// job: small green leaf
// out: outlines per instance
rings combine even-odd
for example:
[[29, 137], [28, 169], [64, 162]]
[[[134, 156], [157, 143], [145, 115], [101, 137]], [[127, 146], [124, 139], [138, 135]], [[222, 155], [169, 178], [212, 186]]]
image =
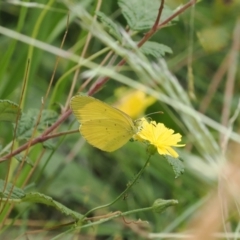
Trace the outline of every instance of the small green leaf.
[[42, 144], [44, 148], [51, 150], [54, 150], [56, 148], [56, 144], [54, 143], [52, 139], [50, 139], [48, 140], [43, 142], [43, 144]]
[[21, 114], [21, 111], [18, 105], [17, 104], [12, 102], [8, 100], [0, 100], [0, 121], [16, 122], [16, 121], [18, 114]]
[[[24, 139], [28, 140], [31, 137], [32, 133], [33, 130], [37, 122], [37, 119], [39, 114], [39, 110], [35, 109], [31, 109], [33, 110], [29, 110], [27, 113], [23, 113], [19, 122], [16, 136], [17, 136], [18, 139]], [[41, 118], [37, 128], [37, 130], [41, 132], [45, 130], [46, 128], [50, 126], [56, 121], [58, 116], [56, 112], [51, 110], [44, 110], [43, 109]]]
[[111, 35], [121, 42], [122, 38], [121, 33], [120, 33], [118, 25], [114, 22], [108, 17], [103, 13], [99, 11], [96, 13], [99, 19], [106, 28]]
[[172, 157], [168, 155], [164, 155], [164, 158], [166, 158], [168, 162], [172, 167], [175, 174], [175, 178], [179, 177], [180, 175], [184, 173], [184, 166], [181, 159], [175, 158]]
[[[33, 163], [28, 156], [25, 156], [25, 158], [24, 162], [31, 166], [32, 167], [35, 165]], [[17, 155], [14, 156], [14, 157], [17, 161], [22, 162], [23, 158], [23, 156], [19, 154]]]
[[26, 202], [39, 203], [54, 207], [55, 208], [62, 213], [71, 217], [77, 220], [81, 220], [83, 219], [83, 215], [82, 215], [77, 212], [73, 211], [62, 204], [54, 200], [50, 197], [40, 193], [36, 192], [29, 192], [31, 193], [26, 193], [25, 197], [22, 200], [22, 202]]
[[156, 200], [155, 200], [152, 206], [153, 206], [153, 208], [154, 212], [161, 213], [167, 208], [170, 206], [172, 206], [178, 204], [178, 201], [173, 199], [170, 200], [158, 199]]
[[[155, 22], [157, 17], [160, 4], [161, 1], [157, 0], [150, 0], [152, 1], [146, 0], [118, 0], [119, 5], [122, 10], [123, 15], [127, 21], [128, 24], [131, 29], [135, 31], [143, 31], [151, 29]], [[165, 4], [161, 15], [160, 22], [167, 19], [173, 13]]]
[[151, 55], [156, 58], [159, 58], [165, 56], [165, 53], [172, 53], [172, 50], [168, 46], [154, 42], [149, 41], [145, 43], [140, 49], [141, 52], [146, 55]]
[[21, 189], [17, 187], [13, 186], [13, 184], [11, 183], [7, 183], [7, 185], [5, 189], [4, 191], [4, 189], [5, 181], [0, 179], [0, 198], [2, 198], [2, 202], [4, 198], [13, 199], [23, 199], [21, 198], [25, 197], [25, 192]]

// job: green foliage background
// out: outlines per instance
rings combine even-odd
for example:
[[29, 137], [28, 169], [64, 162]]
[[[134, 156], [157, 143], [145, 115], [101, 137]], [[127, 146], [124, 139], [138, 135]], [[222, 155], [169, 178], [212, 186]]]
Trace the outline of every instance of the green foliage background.
[[[179, 150], [180, 156], [184, 159], [185, 171], [183, 175], [176, 179], [173, 171], [165, 159], [158, 155], [154, 156], [144, 174], [124, 198], [109, 208], [95, 212], [95, 216], [107, 214], [112, 211], [128, 211], [151, 206], [156, 199], [177, 199], [180, 204], [169, 208], [161, 214], [150, 212], [143, 212], [132, 214], [125, 219], [129, 222], [140, 219], [147, 222], [127, 224], [120, 218], [67, 234], [68, 228], [60, 227], [54, 231], [44, 229], [74, 220], [54, 208], [41, 204], [26, 203], [16, 204], [10, 212], [10, 204], [4, 205], [0, 217], [2, 224], [2, 236], [13, 239], [31, 230], [40, 229], [39, 238], [54, 237], [61, 239], [71, 239], [75, 235], [81, 239], [142, 239], [146, 239], [152, 233], [187, 232], [204, 205], [217, 190], [222, 167], [228, 164], [238, 164], [236, 157], [240, 151], [235, 146], [240, 143], [239, 128], [239, 118], [226, 126], [234, 132], [229, 132], [221, 126], [224, 115], [221, 109], [227, 108], [230, 113], [228, 119], [239, 110], [239, 38], [233, 34], [239, 31], [240, 21], [238, 15], [240, 4], [238, 0], [229, 1], [219, 0], [198, 2], [194, 7], [182, 12], [177, 19], [158, 31], [150, 40], [163, 45], [160, 49], [155, 48], [141, 52], [130, 44], [143, 38], [148, 29], [124, 32], [128, 24], [117, 4], [125, 1], [70, 1], [66, 0], [54, 1], [41, 1], [36, 2], [24, 1], [14, 4], [7, 1], [0, 1], [0, 39], [0, 99], [6, 99], [21, 105], [24, 129], [19, 129], [14, 146], [14, 150], [28, 141], [35, 123], [54, 70], [58, 55], [62, 56], [58, 63], [49, 95], [46, 100], [41, 122], [35, 133], [34, 137], [38, 136], [56, 121], [57, 117], [62, 115], [72, 85], [77, 64], [73, 54], [80, 56], [86, 44], [89, 31], [93, 32], [84, 58], [90, 58], [103, 49], [107, 50], [91, 59], [89, 65], [81, 62], [81, 68], [73, 94], [76, 94], [79, 88], [89, 76], [96, 74], [102, 76], [110, 76], [110, 80], [93, 96], [110, 104], [118, 100], [114, 92], [120, 86], [127, 85], [131, 88], [141, 89], [159, 100], [146, 110], [146, 114], [162, 110], [165, 114], [153, 115], [153, 119], [182, 134], [186, 148]], [[17, 176], [17, 170], [21, 163], [13, 158], [10, 165], [8, 160], [1, 163], [0, 176], [2, 180], [7, 179], [26, 192], [34, 191], [51, 197], [73, 211], [84, 214], [93, 208], [110, 202], [122, 192], [144, 164], [147, 155], [142, 145], [130, 142], [120, 149], [112, 153], [103, 152], [87, 144], [77, 132], [57, 137], [33, 146], [27, 155], [26, 162]], [[0, 131], [1, 157], [10, 152], [14, 132], [13, 123], [0, 121]], [[56, 133], [78, 129], [78, 124], [72, 115], [59, 125]], [[110, 49], [116, 53], [116, 60], [111, 66], [101, 69], [91, 65], [99, 66]], [[189, 1], [170, 0], [165, 2], [170, 12]], [[225, 68], [223, 75], [215, 93], [210, 88], [218, 72]], [[96, 6], [101, 3], [98, 22], [93, 31], [90, 24], [95, 13]], [[238, 228], [239, 216], [234, 215], [227, 221], [231, 226], [234, 233]], [[229, 75], [234, 72], [233, 92], [226, 92]], [[114, 67], [124, 57], [127, 62], [121, 71], [117, 71]], [[64, 57], [60, 48], [66, 29], [68, 29], [62, 49], [70, 53], [68, 57]], [[19, 33], [40, 41], [34, 48], [31, 44], [31, 39], [25, 40]], [[224, 149], [221, 139], [221, 128], [223, 136], [228, 136], [230, 140]], [[233, 62], [222, 64], [227, 56], [231, 56], [233, 51], [236, 55]], [[149, 6], [143, 16], [152, 15], [151, 1], [145, 1]], [[87, 92], [99, 77], [95, 76], [90, 84], [82, 91]], [[230, 100], [229, 105], [225, 106], [227, 93]], [[26, 185], [22, 186], [31, 172], [31, 176]], [[238, 51], [232, 48], [237, 40]], [[116, 39], [126, 43], [123, 48]], [[206, 96], [212, 99], [206, 104]], [[200, 108], [203, 114], [196, 115]], [[105, 16], [100, 22], [102, 12]], [[41, 42], [46, 44], [42, 50]], [[27, 234], [34, 239], [36, 235]], [[29, 69], [25, 68], [29, 60]], [[231, 71], [231, 65], [237, 69]], [[24, 78], [26, 82], [23, 94]], [[21, 94], [24, 100], [20, 104]], [[135, 12], [142, 12], [140, 7]], [[135, 2], [128, 0], [130, 5]], [[12, 31], [10, 36], [7, 30]], [[127, 33], [131, 35], [128, 40]]]

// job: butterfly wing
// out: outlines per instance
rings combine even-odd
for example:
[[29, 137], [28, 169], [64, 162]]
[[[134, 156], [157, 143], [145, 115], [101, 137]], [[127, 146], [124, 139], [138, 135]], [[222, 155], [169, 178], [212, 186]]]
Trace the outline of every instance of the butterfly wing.
[[72, 97], [70, 105], [73, 112], [79, 122], [83, 124], [85, 122], [90, 120], [103, 119], [119, 119], [133, 126], [134, 126], [132, 119], [125, 113], [120, 110], [109, 105], [99, 100], [89, 96], [79, 95]]
[[132, 119], [128, 115], [121, 111], [115, 108], [104, 103], [99, 100], [92, 97], [79, 95], [71, 98], [71, 107], [75, 116], [81, 124], [79, 129], [84, 138], [92, 145], [104, 151], [111, 152], [119, 148], [127, 142], [137, 131]]
[[116, 120], [109, 119], [106, 119], [102, 120], [95, 120], [89, 121], [84, 124], [81, 125], [79, 129], [83, 137], [92, 145], [104, 151], [110, 152], [114, 151], [119, 148], [126, 144], [128, 140], [132, 137], [134, 133], [134, 129], [130, 128], [123, 122], [118, 119]]

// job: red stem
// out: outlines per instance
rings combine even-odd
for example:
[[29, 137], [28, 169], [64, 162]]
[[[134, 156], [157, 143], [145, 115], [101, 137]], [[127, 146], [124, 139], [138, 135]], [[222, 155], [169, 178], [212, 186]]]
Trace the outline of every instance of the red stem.
[[45, 141], [50, 138], [48, 137], [50, 136], [46, 136], [50, 133], [55, 129], [64, 121], [68, 118], [72, 111], [70, 109], [63, 113], [63, 114], [55, 123], [44, 132], [43, 131], [42, 135], [32, 140], [30, 144], [28, 142], [24, 144], [12, 152], [6, 155], [1, 158], [0, 157], [0, 162], [1, 162], [5, 161], [13, 156], [14, 156], [25, 150], [29, 147], [41, 142]]
[[[171, 16], [161, 23], [159, 24], [155, 27], [155, 23], [154, 25], [150, 30], [150, 31], [145, 34], [145, 35], [140, 41], [137, 45], [139, 48], [148, 40], [159, 30], [164, 27], [173, 19], [179, 15], [187, 9], [193, 5], [198, 1], [196, 0], [192, 0], [190, 1], [177, 11]], [[88, 93], [90, 96], [97, 92], [109, 79], [109, 77], [103, 77], [105, 78], [101, 79], [94, 84], [90, 89]], [[119, 67], [125, 64], [127, 60], [123, 59], [116, 65]], [[161, 5], [160, 7], [159, 14], [160, 14], [161, 9]]]

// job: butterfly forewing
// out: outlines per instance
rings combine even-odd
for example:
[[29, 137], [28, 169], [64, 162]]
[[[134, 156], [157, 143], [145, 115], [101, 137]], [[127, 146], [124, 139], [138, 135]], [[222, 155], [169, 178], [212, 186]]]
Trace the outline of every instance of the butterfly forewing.
[[86, 121], [97, 119], [120, 119], [123, 121], [127, 121], [128, 123], [133, 125], [133, 122], [131, 118], [126, 114], [118, 109], [115, 108], [99, 100], [92, 97], [86, 96], [77, 95], [71, 99], [71, 110], [72, 108], [74, 114], [81, 123], [85, 122]]

